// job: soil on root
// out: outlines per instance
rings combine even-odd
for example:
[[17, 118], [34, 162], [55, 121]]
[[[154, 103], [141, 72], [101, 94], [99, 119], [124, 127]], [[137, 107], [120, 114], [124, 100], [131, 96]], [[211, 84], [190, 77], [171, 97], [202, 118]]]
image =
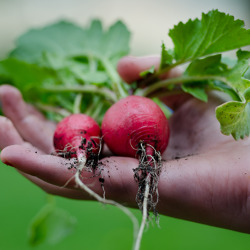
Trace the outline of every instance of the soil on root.
[[[158, 188], [159, 177], [161, 172], [162, 165], [161, 156], [160, 152], [153, 149], [153, 155], [147, 155], [146, 148], [148, 146], [141, 142], [138, 146], [137, 154], [139, 158], [139, 165], [137, 168], [133, 169], [134, 173], [134, 178], [138, 185], [138, 191], [136, 197], [136, 201], [141, 211], [143, 210], [143, 204], [146, 197], [147, 201], [147, 210], [148, 216], [151, 210], [156, 217], [158, 217], [158, 213], [156, 208], [159, 199]], [[149, 190], [148, 197], [145, 196], [146, 186], [149, 185]]]
[[[91, 141], [87, 141], [86, 137], [82, 137], [81, 142], [78, 148], [79, 149], [85, 152], [86, 157], [86, 161], [84, 164], [84, 166], [80, 172], [82, 172], [83, 169], [88, 172], [92, 172], [94, 174], [88, 178], [93, 178], [99, 176], [101, 176], [101, 168], [98, 166], [100, 165], [99, 161], [100, 149], [98, 153], [96, 153], [96, 149], [98, 146], [95, 140], [91, 139]], [[68, 159], [74, 159], [74, 160], [70, 165], [68, 168], [69, 170], [72, 169], [79, 171], [79, 159], [77, 159], [77, 148], [75, 147], [71, 147], [67, 145], [64, 150], [58, 150], [54, 153], [51, 154], [54, 155], [62, 157]], [[98, 181], [102, 184], [100, 185], [103, 186], [104, 181]], [[102, 145], [101, 138], [100, 140], [100, 145]], [[99, 178], [102, 179], [104, 178]]]

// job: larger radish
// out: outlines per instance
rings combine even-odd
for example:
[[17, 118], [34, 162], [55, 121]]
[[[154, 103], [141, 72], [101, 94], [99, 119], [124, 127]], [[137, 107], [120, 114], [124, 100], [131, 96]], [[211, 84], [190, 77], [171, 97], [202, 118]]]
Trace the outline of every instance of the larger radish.
[[166, 118], [159, 106], [150, 99], [138, 96], [129, 96], [115, 103], [105, 114], [102, 124], [102, 130], [104, 141], [112, 152], [119, 155], [139, 158], [139, 164], [138, 168], [134, 169], [134, 176], [137, 181], [139, 186], [136, 200], [139, 207], [143, 212], [143, 218], [136, 244], [135, 249], [139, 249], [140, 243], [146, 220], [149, 210], [153, 210], [154, 214], [157, 215], [156, 207], [158, 200], [158, 183], [161, 167], [161, 155], [168, 145], [169, 135], [169, 126]]
[[167, 147], [169, 136], [169, 129], [168, 122], [164, 114], [156, 103], [155, 103], [150, 99], [138, 96], [129, 96], [122, 99], [111, 107], [105, 114], [102, 124], [102, 132], [104, 136], [104, 140], [112, 152], [118, 155], [125, 156], [135, 157], [138, 150], [138, 145], [143, 142], [146, 146], [146, 150], [151, 156], [153, 153], [153, 148], [162, 153]]

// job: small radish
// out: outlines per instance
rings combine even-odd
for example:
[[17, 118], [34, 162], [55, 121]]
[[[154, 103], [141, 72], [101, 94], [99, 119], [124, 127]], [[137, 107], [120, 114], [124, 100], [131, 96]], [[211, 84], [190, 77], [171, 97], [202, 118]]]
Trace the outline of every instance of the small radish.
[[98, 124], [90, 117], [84, 114], [74, 114], [64, 118], [57, 126], [54, 135], [54, 146], [58, 154], [66, 157], [67, 158], [77, 158], [78, 163], [83, 165], [90, 165], [97, 164], [98, 155], [100, 150], [100, 144], [101, 132]]
[[95, 120], [88, 116], [83, 114], [74, 114], [65, 118], [57, 125], [56, 130], [54, 134], [54, 146], [58, 155], [61, 155], [68, 158], [76, 158], [77, 160], [73, 167], [77, 170], [74, 176], [68, 180], [64, 186], [66, 186], [71, 180], [73, 178], [75, 179], [75, 183], [85, 192], [98, 201], [104, 204], [109, 204], [117, 207], [128, 216], [131, 220], [133, 224], [134, 228], [134, 233], [136, 236], [138, 229], [138, 224], [136, 218], [130, 210], [118, 203], [112, 200], [107, 199], [104, 197], [106, 196], [102, 197], [96, 193], [86, 185], [83, 182], [80, 178], [80, 174], [85, 167], [88, 171], [95, 170], [98, 165], [98, 160], [101, 149], [102, 144], [101, 137], [101, 132], [99, 126], [95, 121]]
[[166, 118], [159, 106], [150, 99], [138, 96], [128, 96], [114, 104], [106, 113], [103, 119], [102, 126], [102, 132], [104, 141], [112, 152], [118, 155], [139, 158], [139, 164], [138, 168], [134, 169], [134, 176], [139, 186], [136, 198], [137, 203], [143, 214], [142, 222], [140, 228], [135, 245], [135, 249], [139, 249], [142, 236], [148, 214], [151, 209], [157, 217], [156, 207], [158, 200], [158, 183], [161, 167], [161, 155], [167, 147], [169, 138], [169, 126]]

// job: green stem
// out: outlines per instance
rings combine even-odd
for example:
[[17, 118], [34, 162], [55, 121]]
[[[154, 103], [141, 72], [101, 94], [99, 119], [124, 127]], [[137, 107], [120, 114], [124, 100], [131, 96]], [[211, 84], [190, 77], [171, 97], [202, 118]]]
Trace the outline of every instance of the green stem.
[[92, 118], [97, 121], [99, 120], [100, 114], [102, 110], [103, 106], [103, 102], [101, 102], [96, 108], [94, 112], [92, 114]]
[[113, 103], [117, 102], [117, 98], [113, 92], [107, 88], [103, 87], [100, 88], [96, 86], [92, 85], [84, 85], [82, 86], [61, 86], [45, 87], [41, 88], [45, 91], [50, 92], [69, 92], [84, 93], [88, 93], [97, 94], [105, 97], [105, 98]]
[[82, 94], [77, 94], [74, 102], [73, 112], [74, 114], [78, 114], [81, 113], [81, 108]]
[[61, 108], [60, 108], [53, 106], [47, 105], [40, 103], [36, 103], [35, 106], [39, 108], [41, 110], [55, 113], [60, 115], [64, 117], [69, 116], [71, 114], [68, 110]]
[[140, 82], [140, 85], [145, 86], [151, 85], [153, 83], [159, 80], [159, 77], [164, 74], [168, 72], [173, 68], [177, 67], [177, 66], [185, 63], [185, 61], [179, 61], [177, 62], [157, 71], [152, 75], [146, 78]]
[[226, 79], [227, 78], [215, 76], [209, 75], [206, 75], [202, 76], [184, 76], [168, 79], [161, 81], [157, 82], [142, 90], [141, 89], [137, 92], [135, 93], [144, 96], [148, 96], [152, 94], [154, 92], [162, 88], [168, 87], [168, 86], [173, 84], [180, 85], [184, 83], [191, 82], [201, 81], [210, 80], [217, 80], [225, 83], [228, 85], [229, 85]]
[[116, 94], [117, 99], [120, 99], [128, 96], [128, 94], [124, 87], [123, 88], [122, 82], [119, 75], [114, 67], [109, 60], [104, 57], [99, 57], [99, 58], [106, 70], [112, 82], [112, 87], [114, 91]]

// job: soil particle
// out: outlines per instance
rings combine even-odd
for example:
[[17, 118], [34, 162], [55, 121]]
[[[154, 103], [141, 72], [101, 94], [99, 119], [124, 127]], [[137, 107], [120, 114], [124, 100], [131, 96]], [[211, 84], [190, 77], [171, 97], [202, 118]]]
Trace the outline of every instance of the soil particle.
[[105, 179], [104, 181], [104, 178], [99, 178], [99, 182], [104, 183]]
[[96, 143], [92, 138], [91, 141], [96, 148], [97, 146], [97, 144]]

